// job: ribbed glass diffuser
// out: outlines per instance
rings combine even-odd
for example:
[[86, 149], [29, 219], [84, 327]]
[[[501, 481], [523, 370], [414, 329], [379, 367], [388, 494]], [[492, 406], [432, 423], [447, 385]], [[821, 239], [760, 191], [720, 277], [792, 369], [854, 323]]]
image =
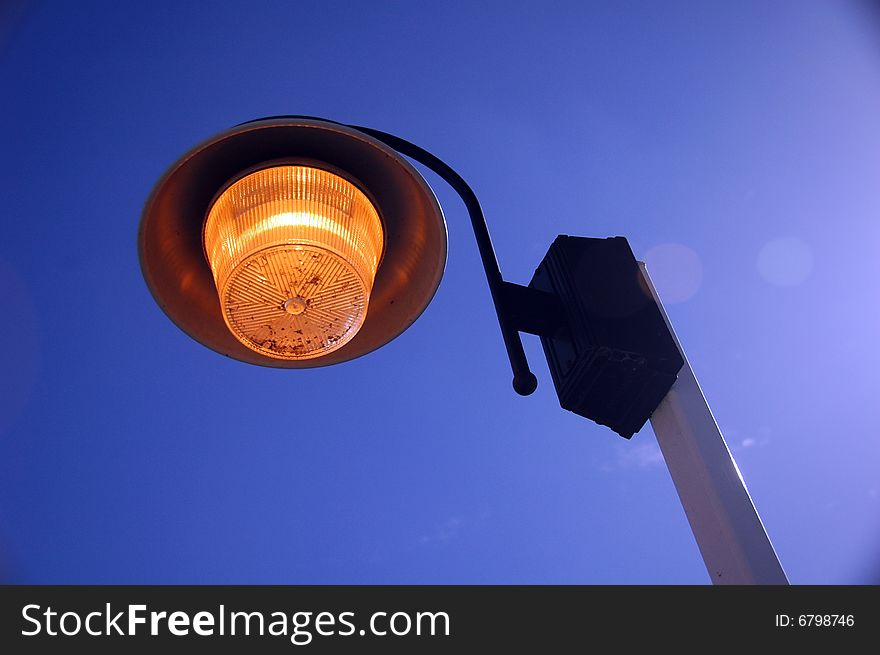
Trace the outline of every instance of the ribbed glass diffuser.
[[342, 177], [317, 168], [300, 165], [284, 165], [259, 170], [236, 181], [221, 193], [209, 210], [204, 229], [205, 253], [212, 269], [225, 322], [237, 339], [248, 348], [275, 359], [293, 360], [316, 358], [342, 346], [356, 335], [366, 316], [370, 295], [384, 244], [383, 228], [376, 209], [362, 191]]

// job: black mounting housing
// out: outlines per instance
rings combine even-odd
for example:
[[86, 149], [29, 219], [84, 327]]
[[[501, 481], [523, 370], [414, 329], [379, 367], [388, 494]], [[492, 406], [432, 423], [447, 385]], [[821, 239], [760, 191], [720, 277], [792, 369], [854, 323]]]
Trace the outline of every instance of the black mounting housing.
[[560, 235], [554, 241], [534, 275], [529, 287], [556, 295], [562, 312], [561, 324], [553, 332], [540, 335], [560, 404], [563, 408], [606, 426], [628, 439], [643, 426], [672, 386], [684, 362], [679, 350], [650, 291], [626, 239], [622, 237], [602, 239]]

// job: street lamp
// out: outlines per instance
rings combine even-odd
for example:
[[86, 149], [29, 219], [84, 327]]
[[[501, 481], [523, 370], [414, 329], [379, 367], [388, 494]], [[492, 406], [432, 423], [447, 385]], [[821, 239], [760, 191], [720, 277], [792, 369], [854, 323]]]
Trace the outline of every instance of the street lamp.
[[181, 157], [158, 182], [144, 208], [137, 245], [144, 277], [157, 303], [184, 332], [218, 353], [252, 364], [286, 368], [325, 366], [359, 357], [391, 341], [414, 322], [433, 298], [446, 261], [446, 229], [442, 212], [430, 187], [405, 157], [429, 167], [457, 191], [468, 210], [513, 374], [513, 387], [520, 395], [531, 395], [538, 383], [525, 358], [519, 332], [539, 335], [561, 406], [630, 438], [650, 419], [711, 578], [716, 583], [785, 584], [787, 580], [742, 480], [647, 274], [623, 237], [599, 239], [561, 235], [553, 242], [528, 287], [503, 280], [480, 205], [473, 191], [452, 168], [427, 151], [403, 139], [378, 130], [309, 117], [276, 116], [241, 124], [213, 137]]
[[440, 282], [446, 261], [446, 229], [441, 209], [427, 183], [405, 158], [375, 139], [349, 127], [327, 121], [282, 118], [253, 121], [218, 134], [184, 155], [161, 177], [144, 208], [137, 245], [144, 277], [157, 303], [179, 327], [197, 341], [226, 356], [253, 364], [286, 369], [333, 365], [366, 354], [395, 338], [414, 322], [430, 302]]

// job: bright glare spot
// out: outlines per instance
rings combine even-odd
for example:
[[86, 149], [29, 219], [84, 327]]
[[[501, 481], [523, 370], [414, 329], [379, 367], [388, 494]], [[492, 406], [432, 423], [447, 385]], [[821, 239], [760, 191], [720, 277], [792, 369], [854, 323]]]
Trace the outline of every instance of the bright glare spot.
[[751, 438], [747, 438], [743, 440], [741, 444], [743, 448], [748, 448], [753, 446], [757, 443], [755, 439]]
[[758, 271], [763, 278], [772, 284], [785, 287], [797, 285], [805, 281], [812, 271], [813, 263], [813, 255], [810, 246], [802, 240], [794, 237], [783, 237], [772, 240], [764, 245], [760, 250], [756, 264]]
[[646, 253], [645, 260], [648, 272], [662, 302], [668, 304], [680, 303], [688, 300], [696, 294], [702, 284], [703, 270], [700, 258], [692, 249], [682, 244], [674, 243], [667, 243], [655, 246]]
[[735, 460], [732, 456], [730, 458], [735, 470], [738, 477], [744, 488], [746, 485], [744, 479], [740, 470]]

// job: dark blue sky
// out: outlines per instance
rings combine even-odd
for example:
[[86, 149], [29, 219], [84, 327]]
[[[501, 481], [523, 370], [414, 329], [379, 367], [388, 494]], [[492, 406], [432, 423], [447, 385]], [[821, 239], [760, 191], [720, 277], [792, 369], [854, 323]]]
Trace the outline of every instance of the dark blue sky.
[[876, 581], [880, 540], [880, 357], [876, 344], [880, 323], [880, 45], [859, 3], [776, 3], [276, 2], [29, 3], [3, 18], [14, 21], [0, 32], [2, 219], [0, 227], [0, 576], [7, 582], [56, 583], [703, 583], [709, 580], [649, 426], [628, 442], [559, 408], [537, 339], [527, 338], [527, 350], [541, 383], [534, 397], [516, 397], [472, 235], [459, 199], [428, 173], [447, 215], [450, 244], [447, 272], [435, 300], [415, 325], [394, 342], [362, 359], [325, 369], [286, 372], [252, 367], [215, 355], [176, 329], [155, 305], [140, 275], [134, 242], [143, 201], [164, 169], [194, 144], [238, 122], [273, 114], [309, 114], [394, 132], [438, 154], [467, 178], [483, 203], [505, 277], [524, 284], [556, 235], [626, 236], [651, 272], [789, 576], [797, 584]]

